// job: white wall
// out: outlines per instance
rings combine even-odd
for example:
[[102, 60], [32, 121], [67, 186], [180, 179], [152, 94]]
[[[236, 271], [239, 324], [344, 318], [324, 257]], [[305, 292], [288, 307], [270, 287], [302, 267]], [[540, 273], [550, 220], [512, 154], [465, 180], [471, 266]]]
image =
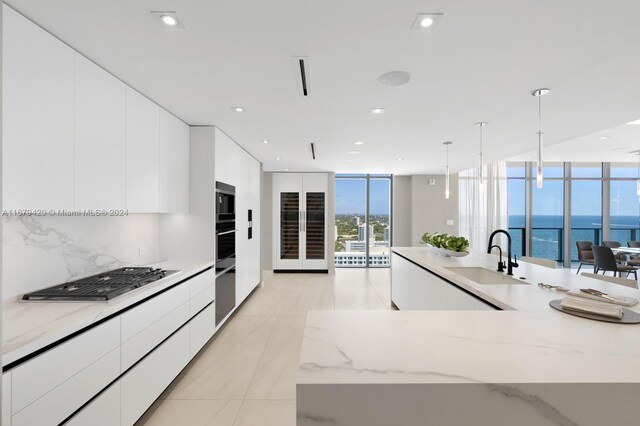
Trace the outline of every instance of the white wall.
[[127, 264], [144, 264], [160, 260], [158, 240], [158, 215], [146, 214], [137, 214], [123, 217], [36, 217], [32, 216], [12, 217], [4, 217], [2, 221], [3, 231], [2, 263], [3, 299], [8, 298], [85, 276], [120, 267]]
[[[458, 195], [458, 178], [456, 173], [450, 176], [450, 198], [445, 200], [445, 175], [411, 175], [411, 220], [412, 226], [411, 237], [412, 245], [419, 245], [421, 236], [426, 232], [444, 232], [457, 235], [459, 230], [458, 223], [459, 208]], [[447, 225], [447, 220], [453, 220], [453, 225]], [[434, 185], [429, 184], [430, 179], [436, 180]]]
[[411, 186], [412, 180], [411, 176], [393, 176], [393, 201], [392, 224], [392, 246], [396, 246], [400, 247], [412, 245], [412, 195]]

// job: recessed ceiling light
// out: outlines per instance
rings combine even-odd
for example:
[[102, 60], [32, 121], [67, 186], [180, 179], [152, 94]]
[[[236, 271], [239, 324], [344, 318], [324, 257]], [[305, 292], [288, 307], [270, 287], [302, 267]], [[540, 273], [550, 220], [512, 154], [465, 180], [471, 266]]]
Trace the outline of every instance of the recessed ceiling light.
[[361, 153], [361, 151], [357, 150], [351, 150], [347, 151], [347, 154], [352, 155], [357, 155]]
[[232, 111], [233, 109], [234, 111], [239, 113], [244, 112], [244, 107], [236, 106], [237, 107], [232, 107]]
[[637, 125], [640, 125], [640, 119], [638, 120], [632, 121], [628, 123], [625, 124]]
[[598, 139], [603, 140], [604, 140], [608, 139], [609, 136], [602, 136]]
[[381, 75], [378, 79], [379, 83], [385, 86], [391, 87], [395, 87], [403, 85], [409, 82], [411, 77], [411, 73], [404, 71], [392, 71]]
[[290, 170], [287, 168], [286, 168], [283, 170], [287, 172]]
[[362, 145], [366, 142], [362, 141], [357, 141], [353, 143], [356, 145]]
[[151, 11], [151, 13], [163, 26], [171, 28], [178, 28], [182, 29], [184, 26], [180, 19], [175, 11]]
[[403, 159], [404, 158], [401, 157], [397, 158], [397, 161], [403, 161]]
[[162, 15], [161, 18], [162, 22], [166, 25], [169, 26], [173, 26], [171, 27], [178, 25], [178, 21], [175, 17], [168, 15]]
[[263, 142], [262, 140], [263, 144], [267, 144], [270, 142], [267, 140], [263, 140]]
[[443, 15], [442, 13], [421, 13], [417, 15], [411, 29], [424, 31], [427, 30], [431, 30], [437, 26]]
[[277, 161], [280, 161], [282, 159], [279, 157], [275, 157], [276, 162]]
[[376, 107], [371, 109], [371, 114], [383, 114], [385, 112], [385, 108]]

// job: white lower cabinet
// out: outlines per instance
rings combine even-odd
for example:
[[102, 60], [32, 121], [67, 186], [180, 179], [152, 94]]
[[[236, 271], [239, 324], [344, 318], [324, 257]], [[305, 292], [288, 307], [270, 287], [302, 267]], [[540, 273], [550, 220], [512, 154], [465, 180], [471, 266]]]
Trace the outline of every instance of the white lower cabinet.
[[116, 426], [120, 425], [121, 417], [120, 409], [121, 399], [120, 381], [117, 381], [108, 388], [67, 422], [64, 426]]
[[393, 253], [392, 258], [392, 300], [400, 310], [494, 310], [495, 308], [436, 275]]
[[193, 357], [197, 354], [213, 335], [215, 331], [215, 303], [212, 303], [195, 317], [190, 321], [190, 356]]
[[176, 333], [151, 353], [121, 378], [121, 426], [133, 425], [187, 364], [190, 360], [189, 327], [184, 327]]
[[11, 378], [12, 374], [9, 370], [9, 372], [2, 374], [2, 410], [1, 425], [7, 426], [11, 424], [11, 413], [12, 415], [11, 406]]

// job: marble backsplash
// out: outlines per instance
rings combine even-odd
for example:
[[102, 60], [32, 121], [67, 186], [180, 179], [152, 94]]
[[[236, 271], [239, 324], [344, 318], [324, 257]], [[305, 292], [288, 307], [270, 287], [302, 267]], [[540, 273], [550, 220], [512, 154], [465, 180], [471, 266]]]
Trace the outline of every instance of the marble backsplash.
[[124, 217], [3, 217], [3, 245], [2, 260], [3, 300], [32, 291], [85, 276], [116, 268], [126, 264], [145, 264], [160, 260], [158, 236], [158, 215], [150, 214], [136, 214]]

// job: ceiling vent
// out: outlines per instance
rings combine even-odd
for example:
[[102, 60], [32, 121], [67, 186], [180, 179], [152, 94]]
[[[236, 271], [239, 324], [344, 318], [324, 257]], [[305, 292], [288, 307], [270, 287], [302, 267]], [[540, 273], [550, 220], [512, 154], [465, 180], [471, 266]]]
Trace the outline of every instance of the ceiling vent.
[[311, 152], [312, 159], [315, 160], [316, 158], [316, 152], [315, 143], [311, 142], [310, 144]]
[[293, 59], [294, 71], [296, 78], [298, 90], [304, 97], [310, 96], [310, 73], [309, 58], [306, 56], [294, 56]]

